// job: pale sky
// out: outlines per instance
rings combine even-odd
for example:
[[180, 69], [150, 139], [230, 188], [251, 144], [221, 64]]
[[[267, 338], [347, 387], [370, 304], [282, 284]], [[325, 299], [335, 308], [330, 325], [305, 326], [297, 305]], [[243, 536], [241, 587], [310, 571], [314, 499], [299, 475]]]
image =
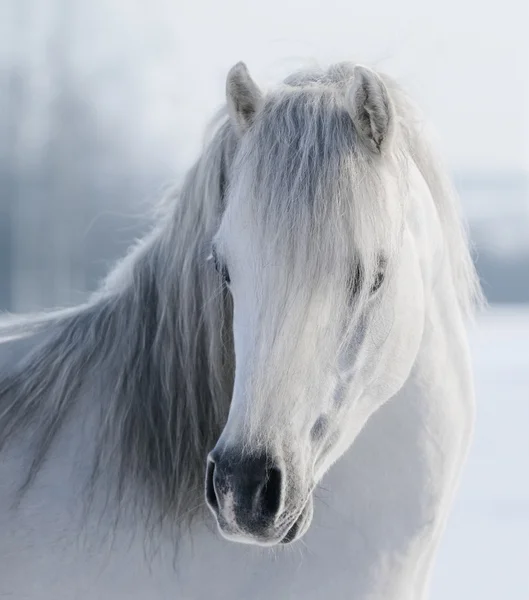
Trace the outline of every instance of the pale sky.
[[[443, 153], [452, 168], [483, 171], [529, 170], [529, 1], [507, 0], [487, 4], [477, 0], [445, 0], [436, 3], [423, 0], [387, 0], [363, 2], [351, 0], [149, 0], [63, 0], [63, 5], [77, 15], [71, 30], [72, 55], [81, 81], [97, 88], [97, 101], [130, 137], [130, 146], [145, 152], [144, 140], [163, 161], [182, 170], [198, 152], [205, 125], [224, 98], [224, 78], [231, 65], [243, 59], [263, 88], [301, 65], [351, 59], [373, 65], [396, 77], [417, 99], [437, 130]], [[41, 67], [46, 47], [46, 34], [54, 17], [50, 15], [59, 0], [38, 1], [21, 47], [32, 49], [36, 74], [46, 73]]]
[[[166, 86], [187, 109], [178, 118], [179, 126], [194, 140], [203, 126], [204, 118], [222, 100], [225, 73], [235, 61], [245, 60], [258, 81], [265, 84], [303, 64], [352, 58], [378, 67], [397, 77], [414, 94], [436, 126], [446, 158], [452, 166], [480, 170], [529, 169], [529, 44], [527, 34], [529, 23], [529, 1], [514, 0], [486, 3], [475, 0], [445, 0], [433, 3], [422, 0], [393, 0], [355, 2], [351, 0], [270, 0], [258, 3], [245, 0], [182, 2], [156, 0], [151, 3], [150, 17], [166, 40], [169, 60], [173, 64]], [[159, 103], [165, 104], [162, 92]], [[173, 109], [169, 101], [166, 108]]]

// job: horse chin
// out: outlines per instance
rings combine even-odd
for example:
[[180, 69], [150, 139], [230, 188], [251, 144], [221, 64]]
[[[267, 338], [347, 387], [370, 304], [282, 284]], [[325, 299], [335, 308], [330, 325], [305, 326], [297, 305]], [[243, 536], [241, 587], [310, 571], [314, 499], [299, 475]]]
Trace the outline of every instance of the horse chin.
[[233, 529], [221, 519], [217, 521], [219, 531], [224, 538], [231, 542], [253, 545], [264, 547], [271, 547], [279, 545], [286, 545], [298, 540], [307, 532], [312, 521], [313, 515], [313, 498], [310, 496], [295, 520], [290, 526], [288, 530], [281, 537], [273, 536], [269, 537], [265, 536], [250, 535], [243, 533], [235, 528]]
[[289, 544], [300, 539], [308, 530], [312, 521], [313, 515], [313, 498], [310, 496], [298, 517], [282, 539], [280, 541], [281, 544]]

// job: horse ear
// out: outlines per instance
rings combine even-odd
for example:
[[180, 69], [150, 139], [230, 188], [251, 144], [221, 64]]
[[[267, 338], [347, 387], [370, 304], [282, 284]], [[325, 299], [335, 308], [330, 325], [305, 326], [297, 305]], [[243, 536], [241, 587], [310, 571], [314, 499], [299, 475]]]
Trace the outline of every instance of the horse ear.
[[241, 134], [247, 130], [253, 121], [254, 116], [262, 101], [262, 93], [251, 77], [245, 63], [240, 62], [232, 67], [227, 77], [226, 87], [226, 91], [228, 110], [237, 130]]
[[348, 108], [356, 130], [368, 148], [376, 154], [381, 154], [390, 143], [393, 133], [395, 116], [392, 102], [387, 89], [380, 76], [370, 69], [362, 66], [355, 66], [353, 74], [353, 80], [347, 95]]

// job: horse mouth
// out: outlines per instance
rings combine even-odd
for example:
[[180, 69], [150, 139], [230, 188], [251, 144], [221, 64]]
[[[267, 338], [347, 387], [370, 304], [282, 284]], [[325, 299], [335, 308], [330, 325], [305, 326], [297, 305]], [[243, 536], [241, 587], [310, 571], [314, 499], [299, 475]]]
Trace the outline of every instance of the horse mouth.
[[302, 518], [303, 520], [303, 512], [294, 523], [280, 542], [282, 544], [288, 544], [294, 541], [300, 529]]
[[307, 531], [312, 519], [313, 511], [313, 503], [311, 498], [309, 498], [299, 515], [285, 535], [280, 541], [281, 544], [289, 544], [301, 538]]

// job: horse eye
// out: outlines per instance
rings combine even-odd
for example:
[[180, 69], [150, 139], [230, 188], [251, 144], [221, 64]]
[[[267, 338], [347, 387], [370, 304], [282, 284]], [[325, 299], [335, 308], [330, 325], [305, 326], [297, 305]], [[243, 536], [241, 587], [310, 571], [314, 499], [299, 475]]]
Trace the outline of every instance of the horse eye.
[[362, 280], [363, 276], [362, 269], [359, 263], [356, 263], [354, 267], [351, 271], [349, 280], [348, 285], [350, 294], [353, 298], [357, 294], [360, 289], [362, 284]]
[[378, 290], [381, 286], [384, 280], [384, 273], [382, 270], [378, 270], [375, 276], [375, 278], [371, 288], [370, 293], [373, 294], [378, 291]]
[[[349, 294], [353, 297], [359, 292], [364, 282], [365, 275], [362, 267], [358, 262], [352, 270], [349, 281]], [[370, 294], [376, 293], [382, 285], [384, 281], [385, 273], [384, 266], [385, 268], [385, 262], [381, 260], [370, 290]]]
[[228, 286], [231, 282], [228, 269], [225, 265], [222, 265], [221, 269], [220, 267], [220, 273], [224, 281]]
[[216, 270], [221, 276], [223, 280], [228, 286], [231, 282], [228, 269], [226, 265], [219, 260], [217, 253], [213, 247], [211, 255], [211, 258], [214, 264]]
[[387, 262], [387, 259], [381, 255], [378, 262], [378, 268], [371, 288], [370, 293], [373, 294], [378, 291], [378, 290], [382, 285], [384, 281]]

